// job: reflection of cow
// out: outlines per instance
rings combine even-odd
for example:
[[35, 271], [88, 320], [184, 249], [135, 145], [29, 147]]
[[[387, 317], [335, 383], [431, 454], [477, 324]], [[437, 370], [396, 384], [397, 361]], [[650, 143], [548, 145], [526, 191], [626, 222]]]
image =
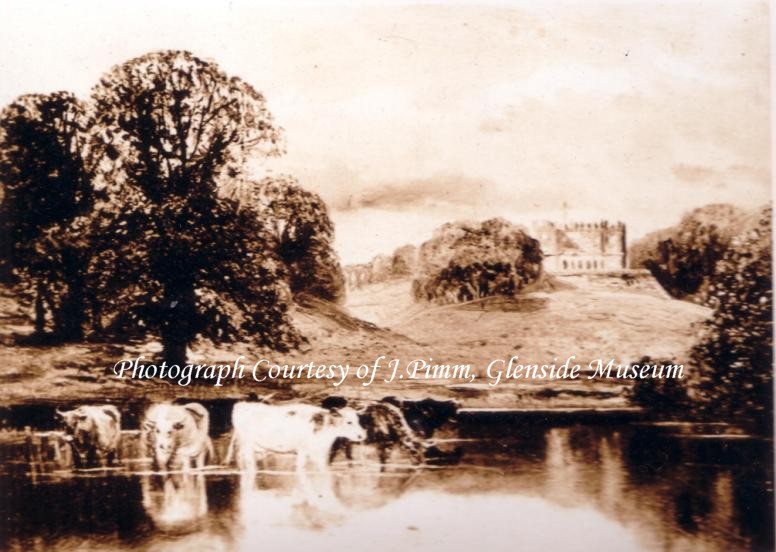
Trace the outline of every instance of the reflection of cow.
[[110, 464], [115, 462], [121, 436], [121, 414], [114, 405], [98, 405], [96, 406], [81, 406], [73, 410], [63, 412], [58, 410], [56, 412], [63, 420], [65, 424], [66, 439], [70, 444], [73, 454], [73, 460], [76, 468], [93, 467], [99, 464], [103, 465]]
[[364, 429], [360, 426], [357, 412], [351, 408], [334, 409], [328, 410], [316, 406], [299, 404], [275, 405], [251, 402], [239, 402], [234, 405], [232, 416], [233, 432], [229, 453], [236, 448], [238, 452], [238, 462], [241, 470], [255, 471], [256, 454], [277, 453], [296, 453], [296, 471], [302, 473], [308, 460], [312, 461], [318, 470], [326, 472], [330, 451], [333, 443], [339, 437], [344, 437], [354, 441], [362, 441], [366, 436]]
[[176, 405], [163, 403], [154, 405], [146, 412], [143, 428], [144, 436], [143, 441], [150, 450], [156, 469], [164, 470], [172, 468], [181, 468], [185, 470], [192, 466], [203, 468], [208, 453], [213, 458], [212, 443], [209, 436], [209, 412], [199, 403], [190, 403], [183, 405]]
[[204, 476], [200, 474], [183, 473], [179, 474], [156, 475], [152, 476], [146, 475], [141, 478], [142, 503], [146, 512], [158, 528], [164, 531], [173, 531], [192, 530], [196, 529], [195, 522], [206, 517], [208, 510]]

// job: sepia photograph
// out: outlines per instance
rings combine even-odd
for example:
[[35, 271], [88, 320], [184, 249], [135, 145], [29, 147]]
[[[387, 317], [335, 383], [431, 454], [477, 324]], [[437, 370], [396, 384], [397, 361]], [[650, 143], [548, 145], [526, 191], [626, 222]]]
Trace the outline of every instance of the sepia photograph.
[[148, 551], [699, 552], [774, 552], [774, 398], [772, 226], [772, 5], [768, 0], [411, 0], [195, 1], [0, 0], [0, 551]]

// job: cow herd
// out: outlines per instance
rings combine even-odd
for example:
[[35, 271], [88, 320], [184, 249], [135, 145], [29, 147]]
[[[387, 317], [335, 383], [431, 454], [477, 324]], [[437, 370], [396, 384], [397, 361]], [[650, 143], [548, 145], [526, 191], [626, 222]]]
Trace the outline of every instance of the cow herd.
[[[324, 471], [340, 451], [350, 460], [354, 443], [365, 443], [376, 447], [381, 464], [385, 464], [393, 448], [402, 448], [416, 464], [424, 462], [431, 447], [429, 438], [434, 430], [455, 418], [456, 407], [454, 401], [401, 401], [391, 398], [364, 403], [357, 409], [348, 405], [344, 399], [331, 398], [323, 401], [320, 406], [299, 403], [237, 402], [233, 405], [231, 417], [231, 437], [222, 465], [227, 466], [234, 464], [242, 471], [255, 472], [258, 460], [271, 453], [294, 453], [296, 457], [296, 470], [301, 473], [310, 464], [318, 471]], [[210, 414], [202, 404], [192, 402], [184, 404], [155, 403], [145, 411], [140, 428], [140, 445], [145, 457], [150, 458], [156, 471], [188, 471], [218, 464], [210, 434]], [[121, 413], [114, 405], [84, 405], [68, 411], [57, 411], [65, 426], [65, 439], [72, 448], [74, 468], [105, 467], [118, 461], [122, 431]]]

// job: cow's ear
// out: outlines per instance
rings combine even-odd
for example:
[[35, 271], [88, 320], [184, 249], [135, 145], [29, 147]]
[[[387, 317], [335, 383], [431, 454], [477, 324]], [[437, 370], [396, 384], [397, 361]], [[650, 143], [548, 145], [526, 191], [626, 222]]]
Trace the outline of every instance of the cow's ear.
[[338, 408], [342, 408], [347, 406], [348, 402], [346, 398], [339, 396], [329, 396], [324, 399], [321, 403], [321, 407], [329, 410], [333, 410]]
[[194, 420], [197, 427], [206, 429], [209, 424], [209, 416], [208, 412], [205, 407], [198, 403], [190, 403], [183, 405], [184, 409], [191, 414]]
[[116, 423], [120, 421], [120, 414], [118, 410], [113, 405], [107, 405], [102, 408], [103, 412], [113, 419]]
[[397, 407], [401, 407], [402, 405], [400, 400], [393, 396], [388, 396], [381, 399], [381, 402], [385, 402], [386, 403], [391, 404]]
[[156, 427], [156, 425], [155, 421], [151, 420], [145, 420], [143, 423], [143, 428], [150, 431]]

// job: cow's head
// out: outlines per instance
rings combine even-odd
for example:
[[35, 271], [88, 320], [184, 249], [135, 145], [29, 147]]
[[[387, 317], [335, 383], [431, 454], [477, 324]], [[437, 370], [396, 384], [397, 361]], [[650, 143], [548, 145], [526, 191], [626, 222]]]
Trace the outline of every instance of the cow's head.
[[63, 419], [65, 426], [65, 431], [67, 435], [74, 439], [79, 443], [85, 443], [90, 440], [92, 435], [95, 430], [95, 420], [89, 414], [86, 409], [80, 407], [73, 410], [65, 411], [56, 410], [56, 415]]
[[366, 439], [367, 435], [365, 430], [360, 423], [358, 411], [350, 407], [330, 409], [330, 424], [336, 433], [337, 437], [342, 437], [352, 441], [362, 441]]
[[426, 399], [415, 401], [399, 401], [392, 397], [388, 397], [383, 401], [400, 407], [409, 426], [416, 432], [426, 438], [431, 438], [436, 430], [450, 422], [455, 423], [458, 405], [456, 401], [452, 400], [444, 400]]
[[175, 406], [171, 406], [154, 411], [144, 422], [143, 427], [148, 436], [148, 442], [153, 446], [155, 459], [159, 467], [164, 468], [168, 467], [178, 448], [192, 437], [198, 430], [198, 420], [203, 414], [198, 410], [188, 408], [188, 405], [182, 406]]

